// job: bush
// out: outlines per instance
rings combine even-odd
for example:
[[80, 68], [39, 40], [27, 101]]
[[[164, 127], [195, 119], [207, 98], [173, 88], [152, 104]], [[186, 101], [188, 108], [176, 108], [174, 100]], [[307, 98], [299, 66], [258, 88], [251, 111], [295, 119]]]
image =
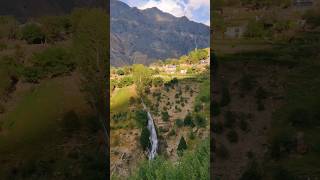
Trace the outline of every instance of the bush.
[[139, 127], [145, 127], [147, 125], [148, 117], [147, 112], [143, 110], [137, 110], [135, 113], [135, 119], [138, 126]]
[[202, 104], [198, 103], [196, 103], [194, 109], [195, 112], [200, 112], [203, 108]]
[[173, 128], [168, 134], [169, 138], [171, 136], [175, 136], [176, 134], [176, 132]]
[[166, 122], [167, 121], [168, 121], [170, 117], [167, 111], [165, 111], [161, 113], [162, 116], [162, 120]]
[[193, 127], [196, 125], [194, 125], [192, 116], [189, 112], [189, 115], [188, 113], [184, 120], [184, 125], [187, 126]]
[[125, 73], [122, 69], [118, 69], [117, 71], [117, 75], [121, 76], [125, 74]]
[[41, 78], [43, 77], [43, 74], [40, 68], [38, 67], [26, 67], [25, 69], [24, 67], [23, 74], [22, 72], [25, 81], [27, 82], [34, 83], [38, 83]]
[[152, 82], [153, 86], [158, 87], [162, 86], [164, 82], [163, 78], [159, 77], [157, 77], [153, 79]]
[[121, 88], [132, 85], [134, 82], [132, 78], [133, 77], [127, 77], [129, 76], [121, 78], [119, 82], [118, 83], [118, 88]]
[[227, 134], [227, 138], [229, 141], [229, 142], [233, 143], [237, 143], [238, 141], [238, 135], [236, 131], [234, 130], [230, 130]]
[[71, 72], [75, 67], [75, 63], [71, 61], [72, 57], [71, 55], [66, 49], [57, 47], [52, 47], [54, 48], [49, 48], [39, 53], [35, 53], [32, 58], [33, 67], [34, 67], [38, 68], [41, 72], [42, 75], [45, 76], [53, 77]]
[[178, 128], [179, 126], [179, 128], [184, 126], [184, 121], [180, 119], [176, 119], [175, 124]]
[[194, 118], [194, 121], [197, 126], [202, 128], [206, 127], [207, 123], [207, 122], [206, 118], [199, 114], [196, 114]]
[[151, 147], [151, 144], [149, 139], [150, 135], [150, 133], [147, 127], [143, 127], [141, 133], [140, 139], [140, 143], [142, 147], [143, 150], [146, 150]]
[[183, 151], [187, 149], [187, 144], [183, 136], [182, 136], [179, 142], [177, 149], [178, 155], [181, 156], [183, 152]]
[[44, 42], [45, 40], [45, 36], [40, 27], [40, 26], [34, 23], [31, 23], [24, 26], [21, 31], [22, 33], [22, 39], [27, 41], [28, 44], [39, 44]]

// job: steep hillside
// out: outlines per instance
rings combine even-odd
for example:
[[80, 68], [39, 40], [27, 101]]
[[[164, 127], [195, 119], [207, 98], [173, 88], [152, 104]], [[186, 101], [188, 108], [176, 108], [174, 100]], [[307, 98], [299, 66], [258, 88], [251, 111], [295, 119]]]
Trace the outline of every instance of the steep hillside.
[[0, 15], [13, 15], [18, 18], [22, 20], [24, 20], [30, 17], [36, 17], [46, 15], [55, 15], [64, 14], [69, 12], [76, 7], [106, 7], [108, 1], [98, 0], [43, 0], [2, 0], [1, 2], [0, 11]]
[[209, 46], [209, 27], [200, 23], [193, 22], [184, 17], [178, 18], [170, 14], [163, 12], [156, 8], [153, 8], [142, 10], [130, 7], [124, 3], [116, 0], [111, 0], [111, 61], [111, 65], [118, 66], [137, 63], [149, 64], [157, 59], [165, 59], [171, 57], [178, 57], [187, 53], [197, 47], [200, 48], [204, 48]]

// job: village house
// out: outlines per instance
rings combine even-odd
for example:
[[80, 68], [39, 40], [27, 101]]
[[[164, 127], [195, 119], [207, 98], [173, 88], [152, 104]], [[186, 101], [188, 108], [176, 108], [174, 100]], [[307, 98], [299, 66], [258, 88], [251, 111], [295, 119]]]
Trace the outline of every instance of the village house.
[[186, 74], [187, 72], [187, 70], [185, 69], [183, 69], [181, 70], [180, 71], [181, 74]]
[[164, 66], [166, 67], [164, 68], [166, 73], [170, 74], [174, 74], [175, 73], [177, 68], [176, 65], [166, 65], [168, 66]]

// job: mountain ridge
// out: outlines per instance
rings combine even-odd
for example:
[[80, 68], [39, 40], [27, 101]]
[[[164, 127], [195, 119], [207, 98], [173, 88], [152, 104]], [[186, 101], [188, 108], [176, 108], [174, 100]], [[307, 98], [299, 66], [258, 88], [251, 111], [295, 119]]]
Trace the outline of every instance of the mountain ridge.
[[159, 59], [176, 58], [187, 53], [196, 48], [204, 48], [209, 47], [210, 31], [209, 27], [201, 23], [191, 21], [186, 17], [176, 17], [168, 13], [162, 11], [155, 7], [142, 10], [135, 7], [131, 7], [123, 2], [116, 0], [111, 0], [110, 8], [111, 12], [111, 41], [111, 65], [115, 66], [119, 66], [137, 63], [145, 64], [149, 64]]

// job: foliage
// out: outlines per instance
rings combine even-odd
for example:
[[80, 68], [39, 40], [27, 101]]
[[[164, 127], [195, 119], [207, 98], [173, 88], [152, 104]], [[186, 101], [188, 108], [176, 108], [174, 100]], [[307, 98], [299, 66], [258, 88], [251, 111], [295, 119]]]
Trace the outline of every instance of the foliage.
[[168, 122], [170, 117], [167, 111], [165, 111], [161, 113], [161, 116], [162, 120], [166, 122], [167, 120]]
[[193, 118], [191, 114], [189, 112], [184, 119], [184, 125], [187, 126], [194, 127], [195, 126], [193, 122]]
[[176, 126], [180, 128], [184, 126], [184, 121], [180, 119], [176, 119], [175, 124]]
[[152, 82], [153, 86], [158, 87], [162, 86], [164, 82], [163, 78], [159, 77], [157, 77], [153, 79]]
[[174, 164], [160, 156], [161, 157], [156, 157], [156, 159], [152, 161], [146, 161], [140, 165], [138, 169], [133, 176], [128, 179], [131, 180], [141, 180], [139, 179], [152, 180], [156, 179], [159, 180], [168, 180], [166, 179], [175, 180], [185, 179], [198, 180], [210, 180], [209, 170], [210, 160], [210, 150], [209, 141], [208, 139], [201, 143], [198, 147], [194, 152], [189, 152], [185, 153], [183, 157], [182, 156], [178, 163]]
[[180, 140], [177, 148], [177, 152], [180, 153], [181, 153], [187, 149], [187, 144], [183, 136], [180, 138]]
[[39, 44], [44, 42], [45, 38], [45, 34], [43, 33], [41, 28], [40, 25], [34, 23], [30, 23], [23, 26], [21, 31], [22, 39], [27, 41], [28, 44]]
[[141, 133], [140, 139], [140, 143], [143, 149], [144, 150], [148, 150], [146, 149], [150, 148], [151, 144], [149, 139], [150, 135], [150, 133], [147, 127], [143, 127]]
[[120, 88], [121, 88], [132, 85], [134, 82], [133, 83], [133, 78], [129, 76], [127, 76], [122, 78], [121, 78], [117, 85], [119, 89]]
[[195, 121], [196, 126], [203, 128], [206, 127], [207, 123], [207, 121], [205, 117], [204, 116], [197, 113], [194, 118], [194, 123]]
[[12, 16], [0, 16], [0, 39], [3, 38], [14, 39], [18, 38], [19, 32], [19, 24], [17, 20]]
[[41, 23], [41, 27], [42, 31], [45, 35], [46, 42], [51, 43], [55, 42], [56, 41], [63, 40], [65, 35], [69, 34], [71, 30], [71, 21], [69, 17], [65, 16], [43, 16], [45, 17], [41, 17], [39, 21]]
[[144, 66], [145, 65], [139, 64], [134, 64], [133, 67], [133, 79], [137, 89], [138, 94], [143, 94], [144, 90], [149, 87], [150, 83], [150, 76], [151, 72], [149, 68]]
[[141, 127], [145, 127], [147, 124], [148, 119], [147, 112], [143, 110], [137, 110], [135, 113], [135, 119], [137, 123], [138, 126]]
[[65, 49], [58, 47], [51, 47], [53, 48], [48, 48], [43, 51], [39, 53], [35, 53], [32, 58], [33, 68], [39, 70], [40, 76], [41, 77], [47, 77], [45, 76], [54, 77], [63, 74], [71, 72], [75, 67], [75, 63], [71, 61], [72, 57], [70, 53]]
[[207, 58], [208, 56], [208, 51], [204, 49], [197, 49], [195, 50], [190, 52], [188, 56], [189, 56], [188, 63], [191, 64], [195, 64], [199, 62], [199, 61]]
[[124, 70], [123, 69], [119, 69], [116, 71], [117, 75], [121, 76], [125, 74]]

